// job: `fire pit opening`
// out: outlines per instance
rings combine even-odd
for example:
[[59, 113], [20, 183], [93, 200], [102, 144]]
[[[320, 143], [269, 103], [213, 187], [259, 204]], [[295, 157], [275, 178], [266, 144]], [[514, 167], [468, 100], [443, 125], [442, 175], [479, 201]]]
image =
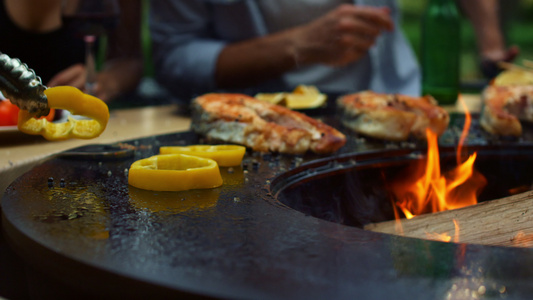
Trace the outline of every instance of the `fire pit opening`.
[[[395, 219], [398, 210], [394, 206], [393, 183], [405, 177], [407, 172], [414, 164], [426, 159], [425, 150], [392, 150], [382, 152], [351, 155], [312, 162], [278, 176], [272, 183], [271, 188], [278, 201], [293, 209], [314, 217], [340, 224], [362, 228], [371, 223], [377, 223]], [[533, 178], [533, 147], [521, 145], [517, 146], [490, 146], [468, 147], [468, 153], [478, 153], [473, 168], [485, 177], [486, 183], [477, 198], [478, 203], [509, 196], [531, 190]], [[440, 148], [440, 169], [444, 172], [457, 166], [455, 148]]]

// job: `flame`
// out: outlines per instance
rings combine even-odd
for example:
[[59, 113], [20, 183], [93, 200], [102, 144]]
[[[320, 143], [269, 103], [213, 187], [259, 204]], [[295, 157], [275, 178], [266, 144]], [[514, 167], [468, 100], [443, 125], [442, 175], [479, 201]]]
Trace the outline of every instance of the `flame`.
[[465, 112], [465, 122], [463, 128], [458, 145], [456, 154], [457, 162], [458, 166], [462, 161], [462, 153], [464, 142], [465, 141], [467, 136], [468, 136], [469, 129], [471, 125], [471, 115], [466, 105], [462, 99], [463, 98], [459, 96], [459, 101], [461, 104]]
[[474, 153], [464, 160], [463, 155], [463, 147], [471, 122], [471, 117], [461, 97], [458, 97], [465, 109], [465, 122], [456, 153], [457, 167], [441, 175], [440, 159], [437, 135], [427, 128], [426, 132], [428, 147], [426, 161], [413, 167], [406, 177], [393, 183], [392, 189], [396, 200], [396, 205], [408, 219], [420, 214], [454, 209], [472, 205], [477, 203], [477, 196], [486, 184], [486, 178], [474, 169], [474, 163], [478, 154]]
[[453, 219], [454, 227], [455, 229], [454, 242], [458, 243], [459, 242], [460, 232], [460, 227], [458, 221], [455, 219]]

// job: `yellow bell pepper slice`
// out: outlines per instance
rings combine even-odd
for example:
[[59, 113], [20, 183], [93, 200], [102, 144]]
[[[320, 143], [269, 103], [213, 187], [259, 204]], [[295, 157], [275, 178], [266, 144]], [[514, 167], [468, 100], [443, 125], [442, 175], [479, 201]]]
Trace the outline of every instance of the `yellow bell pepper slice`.
[[216, 161], [211, 159], [194, 156], [179, 154], [167, 154], [165, 155], [157, 155], [136, 161], [130, 166], [128, 178], [128, 183], [132, 186], [142, 189], [156, 191], [180, 191], [194, 189], [203, 189], [214, 188], [222, 185], [223, 181]]
[[34, 119], [27, 110], [20, 110], [18, 118], [18, 129], [26, 134], [37, 135], [41, 135], [48, 140], [54, 141], [59, 140], [64, 140], [72, 138], [85, 139], [91, 139], [99, 136], [106, 128], [109, 117], [109, 110], [106, 104], [101, 100], [91, 95], [85, 94], [75, 87], [67, 86], [59, 86], [46, 89], [44, 92], [47, 97], [49, 106], [51, 108], [68, 110], [74, 115], [80, 115], [91, 119], [77, 120], [69, 116], [68, 121], [60, 123], [54, 123], [44, 119]]
[[219, 166], [227, 167], [240, 165], [246, 150], [245, 146], [233, 145], [191, 145], [189, 146], [166, 146], [160, 147], [160, 154], [185, 154], [208, 158], [215, 160]]

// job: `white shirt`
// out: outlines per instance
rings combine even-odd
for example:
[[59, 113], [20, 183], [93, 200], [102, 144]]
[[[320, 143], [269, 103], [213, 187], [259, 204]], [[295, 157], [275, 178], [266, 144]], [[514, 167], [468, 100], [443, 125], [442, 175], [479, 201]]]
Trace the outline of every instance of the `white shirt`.
[[258, 0], [257, 2], [262, 13], [266, 26], [271, 34], [272, 33], [303, 24], [320, 17], [325, 14], [324, 12], [330, 11], [342, 4], [352, 4], [353, 0]]
[[[354, 91], [367, 89], [371, 83], [372, 65], [367, 61], [361, 60], [358, 67], [351, 65], [340, 67], [333, 67], [325, 65], [317, 65], [302, 67], [287, 73], [282, 77], [287, 86], [295, 86], [304, 82], [313, 82], [328, 92], [337, 93], [341, 93], [347, 90], [354, 90]], [[353, 4], [354, 0], [256, 0], [260, 9], [266, 26], [269, 32], [272, 33], [307, 23], [318, 18], [342, 4]], [[391, 8], [391, 15], [397, 16], [397, 7], [395, 1], [389, 0], [359, 0], [355, 4], [374, 6], [387, 6]], [[382, 38], [378, 38], [375, 44], [379, 44]], [[417, 92], [411, 89], [410, 94], [417, 94]], [[376, 55], [374, 59], [379, 59]], [[376, 64], [380, 62], [375, 61]]]
[[[319, 13], [318, 8], [325, 14], [329, 8], [345, 2], [344, 0], [191, 0], [184, 1], [165, 0], [151, 0], [150, 22], [156, 78], [164, 86], [184, 100], [201, 93], [219, 91], [214, 77], [218, 56], [227, 44], [265, 35], [294, 24], [304, 22]], [[351, 0], [354, 5], [388, 6], [396, 25], [394, 31], [382, 33], [367, 54], [358, 61], [347, 66], [338, 68], [322, 65], [318, 65], [302, 67], [281, 77], [248, 88], [227, 90], [225, 92], [241, 92], [252, 95], [259, 92], [289, 91], [299, 84], [315, 85], [321, 90], [328, 93], [350, 93], [367, 89], [384, 93], [400, 93], [410, 95], [420, 95], [420, 72], [416, 58], [399, 25], [399, 12], [395, 0]], [[306, 8], [306, 12], [301, 11], [302, 5], [311, 6]]]

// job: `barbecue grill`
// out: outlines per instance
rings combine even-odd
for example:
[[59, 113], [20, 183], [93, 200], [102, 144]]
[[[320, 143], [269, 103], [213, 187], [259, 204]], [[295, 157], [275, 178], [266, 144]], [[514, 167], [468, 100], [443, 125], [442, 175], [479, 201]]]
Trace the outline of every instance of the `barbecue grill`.
[[[424, 156], [424, 142], [385, 143], [349, 134], [346, 146], [333, 156], [303, 155], [299, 156], [247, 151], [241, 167], [221, 168], [225, 185], [217, 189], [180, 192], [153, 192], [136, 189], [127, 185], [127, 168], [135, 160], [156, 154], [160, 146], [204, 143], [203, 138], [191, 132], [171, 134], [126, 141], [99, 149], [84, 147], [58, 154], [17, 179], [7, 189], [2, 200], [3, 226], [8, 242], [23, 259], [46, 278], [84, 295], [104, 297], [166, 298], [187, 297], [209, 298], [314, 299], [412, 299], [529, 298], [533, 291], [533, 249], [486, 246], [473, 243], [448, 243], [375, 232], [363, 229], [366, 224], [393, 219], [386, 183], [408, 165]], [[531, 185], [532, 177], [529, 171], [533, 162], [531, 139], [527, 132], [520, 140], [506, 140], [490, 137], [478, 128], [475, 117], [467, 145], [468, 151], [479, 151], [478, 167], [498, 182], [483, 193], [482, 200], [504, 197], [511, 186]], [[462, 115], [453, 115], [450, 128], [441, 139], [443, 166], [451, 160], [463, 121]], [[45, 295], [55, 295], [51, 287], [36, 286]], [[325, 122], [340, 127], [335, 119], [323, 116]]]

